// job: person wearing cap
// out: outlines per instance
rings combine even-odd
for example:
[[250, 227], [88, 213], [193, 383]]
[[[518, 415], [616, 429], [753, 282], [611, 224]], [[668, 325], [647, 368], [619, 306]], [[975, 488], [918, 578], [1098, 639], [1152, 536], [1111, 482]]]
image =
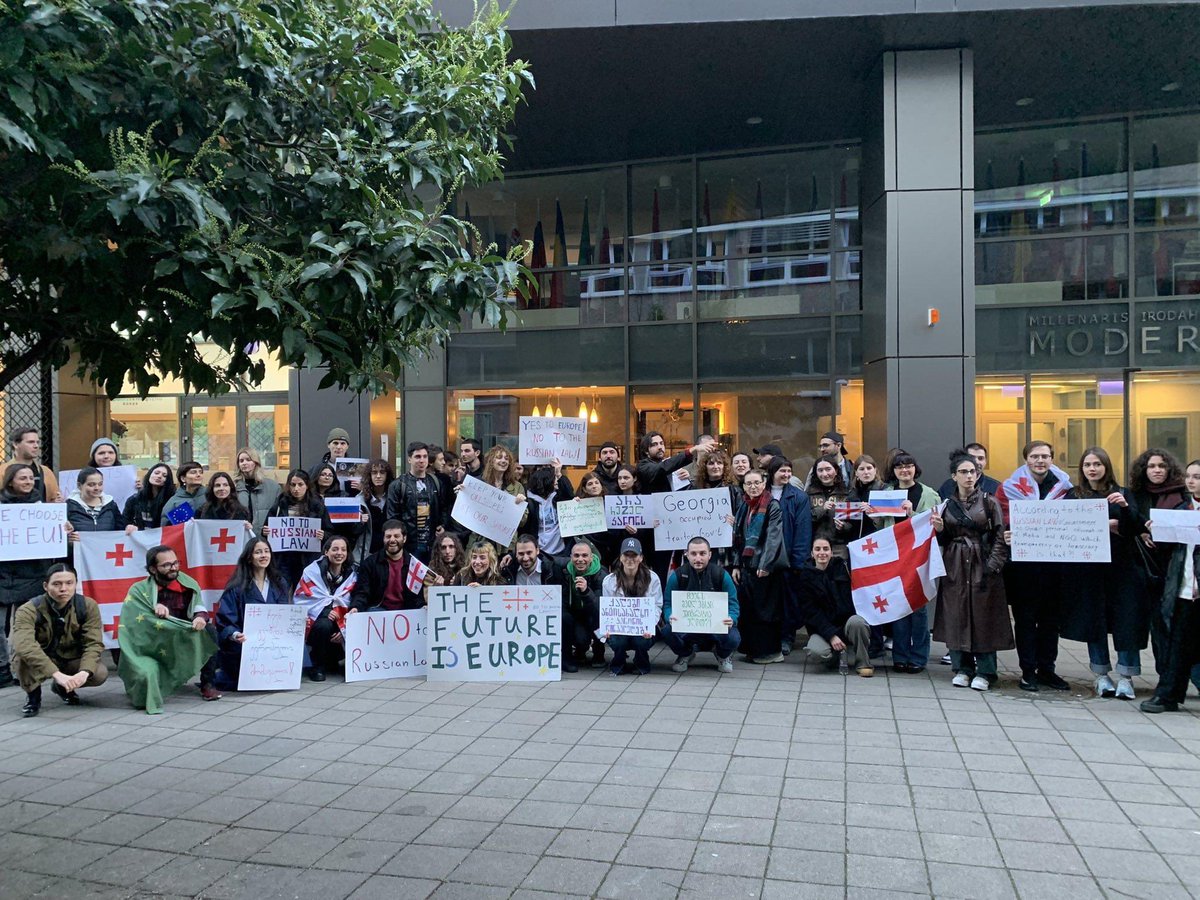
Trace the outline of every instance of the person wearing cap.
[[[767, 472], [773, 458], [785, 456], [779, 445], [773, 444], [765, 444], [759, 448], [753, 448], [752, 452], [758, 460], [755, 467]], [[804, 490], [804, 484], [793, 474], [790, 479], [790, 483], [799, 490]]]
[[[847, 486], [853, 483], [854, 470], [852, 461], [848, 456], [844, 446], [846, 438], [840, 433], [832, 430], [824, 433], [819, 440], [817, 459], [825, 457], [832, 457], [838, 460], [842, 475], [842, 484]], [[815, 471], [815, 462], [801, 486], [806, 490], [812, 483]]]
[[600, 480], [606, 495], [616, 495], [620, 492], [617, 480], [617, 471], [621, 464], [621, 449], [614, 441], [606, 441], [600, 445], [598, 453], [598, 460], [593, 472]]
[[[696, 535], [687, 544], [685, 564], [671, 572], [664, 592], [663, 615], [665, 623], [662, 636], [667, 645], [677, 656], [671, 671], [682, 674], [687, 671], [697, 652], [711, 650], [716, 659], [718, 673], [729, 674], [733, 669], [732, 656], [742, 639], [737, 629], [739, 610], [737, 588], [730, 574], [714, 560], [710, 544], [706, 538]], [[725, 592], [728, 597], [728, 614], [723, 621], [728, 633], [681, 633], [673, 631], [677, 617], [672, 615], [672, 598], [675, 591]]]
[[[622, 541], [619, 559], [614, 563], [612, 572], [603, 579], [602, 597], [647, 597], [653, 601], [659, 621], [663, 611], [663, 590], [658, 576], [645, 565], [641, 542], [636, 538], [630, 537]], [[634, 654], [634, 666], [637, 673], [643, 675], [650, 674], [649, 652], [654, 642], [654, 631], [649, 631], [639, 636], [606, 634], [604, 638], [613, 651], [613, 660], [608, 674], [615, 677], [624, 673], [628, 651], [632, 650]]]

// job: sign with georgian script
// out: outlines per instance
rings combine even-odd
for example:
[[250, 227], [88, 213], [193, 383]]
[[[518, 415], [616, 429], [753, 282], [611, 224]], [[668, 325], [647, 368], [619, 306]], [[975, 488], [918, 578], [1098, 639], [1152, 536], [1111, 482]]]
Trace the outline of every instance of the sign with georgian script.
[[239, 691], [299, 690], [301, 680], [307, 612], [305, 607], [289, 604], [250, 603], [245, 606], [243, 629], [246, 641], [242, 644], [238, 686]]

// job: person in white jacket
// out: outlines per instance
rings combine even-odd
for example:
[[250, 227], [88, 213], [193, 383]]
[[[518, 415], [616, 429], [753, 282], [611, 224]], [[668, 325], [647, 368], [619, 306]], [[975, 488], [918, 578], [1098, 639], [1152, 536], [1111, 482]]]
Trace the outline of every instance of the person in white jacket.
[[[629, 537], [622, 542], [618, 559], [614, 565], [613, 570], [603, 581], [602, 597], [640, 597], [649, 598], [655, 610], [655, 621], [661, 619], [663, 604], [663, 593], [658, 575], [645, 565], [641, 543], [637, 538]], [[606, 634], [605, 638], [614, 655], [608, 674], [615, 677], [623, 673], [628, 652], [632, 649], [634, 656], [634, 666], [638, 674], [650, 674], [649, 650], [653, 646], [655, 625], [651, 625], [649, 630], [640, 635], [620, 635]]]

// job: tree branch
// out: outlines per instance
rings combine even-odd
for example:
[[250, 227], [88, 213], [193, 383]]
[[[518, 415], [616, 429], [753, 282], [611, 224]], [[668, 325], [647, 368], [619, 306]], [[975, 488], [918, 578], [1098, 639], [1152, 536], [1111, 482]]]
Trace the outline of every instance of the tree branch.
[[46, 334], [6, 365], [0, 372], [0, 390], [6, 389], [9, 384], [19, 376], [34, 366], [48, 358], [62, 337], [55, 334]]

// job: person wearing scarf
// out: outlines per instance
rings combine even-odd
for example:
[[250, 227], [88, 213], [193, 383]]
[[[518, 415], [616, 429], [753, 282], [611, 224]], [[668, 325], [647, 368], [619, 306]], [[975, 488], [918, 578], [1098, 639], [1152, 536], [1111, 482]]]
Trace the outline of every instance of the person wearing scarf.
[[748, 662], [767, 664], [782, 662], [784, 658], [781, 649], [784, 597], [783, 575], [789, 564], [784, 538], [782, 509], [767, 488], [767, 475], [761, 469], [747, 472], [743, 483], [744, 499], [734, 518], [734, 544], [738, 564], [732, 574], [739, 592], [741, 648]]
[[349, 543], [345, 535], [333, 534], [324, 539], [321, 557], [306, 566], [294, 593], [293, 603], [306, 605], [307, 616], [306, 641], [310, 649], [309, 678], [315, 682], [325, 682], [327, 666], [343, 654], [341, 626], [351, 602], [351, 594], [357, 581], [357, 572], [349, 557]]
[[[562, 668], [564, 672], [576, 672], [580, 665], [586, 665], [586, 652], [599, 625], [599, 602], [604, 577], [598, 553], [591, 543], [581, 538], [576, 538], [570, 550], [570, 561], [564, 571], [565, 585], [562, 606]], [[598, 649], [593, 649], [593, 666], [604, 661], [604, 645], [600, 644]]]

